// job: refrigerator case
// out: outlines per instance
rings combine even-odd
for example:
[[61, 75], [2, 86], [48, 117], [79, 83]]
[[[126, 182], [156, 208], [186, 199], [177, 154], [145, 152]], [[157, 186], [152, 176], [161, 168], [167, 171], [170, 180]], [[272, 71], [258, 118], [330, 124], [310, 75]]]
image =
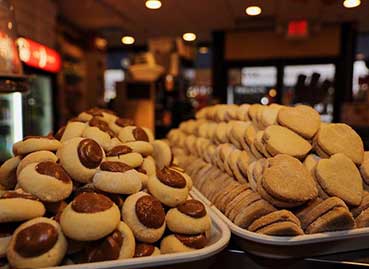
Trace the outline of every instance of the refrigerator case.
[[4, 161], [12, 156], [12, 145], [23, 138], [23, 127], [22, 104], [22, 94], [18, 92], [14, 92], [16, 93], [0, 94], [0, 163]]

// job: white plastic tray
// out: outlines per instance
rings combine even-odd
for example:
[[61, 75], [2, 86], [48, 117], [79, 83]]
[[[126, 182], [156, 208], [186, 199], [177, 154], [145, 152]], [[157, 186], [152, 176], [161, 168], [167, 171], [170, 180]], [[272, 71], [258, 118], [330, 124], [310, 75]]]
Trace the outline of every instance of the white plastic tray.
[[197, 189], [193, 188], [193, 195], [196, 199], [200, 200], [213, 210], [228, 226], [235, 237], [234, 238], [240, 247], [244, 250], [259, 256], [274, 258], [289, 258], [313, 256], [330, 254], [369, 248], [369, 228], [364, 228], [333, 232], [328, 232], [309, 235], [292, 236], [271, 236], [254, 233], [239, 227], [232, 222], [204, 196]]
[[130, 268], [138, 268], [158, 266], [170, 264], [183, 263], [205, 259], [218, 253], [226, 247], [230, 239], [231, 234], [229, 228], [224, 222], [220, 220], [219, 216], [210, 210], [212, 209], [206, 208], [212, 220], [212, 228], [210, 241], [208, 246], [202, 249], [194, 251], [175, 254], [168, 254], [151, 257], [134, 258], [122, 260], [118, 260], [102, 262], [70, 265], [58, 266], [49, 268], [60, 269], [90, 269], [115, 268], [119, 269]]

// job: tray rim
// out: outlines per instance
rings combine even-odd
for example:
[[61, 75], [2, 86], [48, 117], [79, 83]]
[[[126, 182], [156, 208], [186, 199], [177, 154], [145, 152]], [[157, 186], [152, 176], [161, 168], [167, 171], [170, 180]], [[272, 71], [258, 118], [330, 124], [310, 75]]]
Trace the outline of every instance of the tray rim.
[[[171, 254], [167, 254], [151, 257], [147, 257], [133, 258], [118, 260], [101, 262], [89, 263], [67, 265], [51, 267], [46, 268], [53, 269], [98, 269], [117, 268], [121, 269], [126, 268], [136, 268], [149, 267], [173, 264], [189, 262], [202, 260], [213, 256], [223, 250], [228, 245], [231, 236], [231, 232], [229, 228], [219, 216], [206, 203], [207, 210], [211, 218], [213, 225], [215, 225], [220, 232], [220, 238], [212, 244], [202, 249], [194, 251]], [[193, 197], [195, 196], [192, 189], [189, 194]]]
[[233, 234], [243, 239], [249, 240], [254, 242], [268, 245], [281, 246], [291, 246], [304, 245], [322, 242], [339, 241], [355, 238], [363, 236], [369, 236], [369, 227], [365, 228], [357, 228], [350, 230], [312, 234], [311, 235], [287, 236], [284, 237], [280, 236], [272, 236], [254, 233], [240, 227], [236, 225], [231, 221], [217, 208], [198, 190], [194, 186], [192, 190], [195, 197], [203, 202], [215, 212], [219, 217], [223, 221], [227, 224]]

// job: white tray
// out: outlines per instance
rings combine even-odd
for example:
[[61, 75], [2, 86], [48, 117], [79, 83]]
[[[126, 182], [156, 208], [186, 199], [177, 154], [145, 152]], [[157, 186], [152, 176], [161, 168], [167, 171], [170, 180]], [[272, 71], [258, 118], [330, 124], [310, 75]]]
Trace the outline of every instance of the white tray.
[[231, 234], [229, 229], [225, 223], [220, 220], [219, 216], [207, 208], [207, 210], [212, 220], [212, 228], [210, 241], [208, 246], [202, 249], [194, 251], [175, 254], [168, 254], [151, 257], [134, 258], [122, 260], [118, 260], [102, 262], [80, 264], [59, 266], [49, 268], [60, 269], [91, 269], [114, 268], [124, 269], [125, 268], [138, 268], [158, 266], [170, 264], [183, 263], [205, 259], [218, 253], [226, 247], [230, 239]]
[[336, 253], [364, 249], [369, 248], [369, 228], [363, 228], [343, 231], [319, 233], [318, 234], [294, 236], [271, 236], [254, 233], [239, 227], [232, 222], [204, 196], [197, 189], [193, 188], [193, 196], [204, 203], [209, 207], [227, 224], [231, 231], [237, 244], [244, 250], [259, 256], [274, 258], [292, 258], [331, 254]]

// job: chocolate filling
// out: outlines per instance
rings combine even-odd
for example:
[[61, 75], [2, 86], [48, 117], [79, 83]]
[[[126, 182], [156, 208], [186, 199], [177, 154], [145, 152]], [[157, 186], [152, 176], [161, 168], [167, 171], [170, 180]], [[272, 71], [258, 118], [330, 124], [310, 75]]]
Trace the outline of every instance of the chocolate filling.
[[119, 126], [121, 127], [125, 127], [134, 125], [134, 121], [131, 119], [121, 118], [117, 118], [119, 119], [116, 119], [115, 123]]
[[186, 185], [186, 181], [184, 177], [182, 175], [175, 171], [165, 167], [163, 169], [159, 170], [157, 170], [157, 178], [164, 184], [174, 188], [184, 188]]
[[152, 196], [148, 195], [143, 196], [137, 200], [135, 208], [136, 214], [140, 222], [147, 227], [156, 229], [161, 227], [163, 224], [165, 220], [165, 213], [164, 209], [159, 200], [158, 200]]
[[0, 199], [4, 199], [19, 198], [33, 200], [40, 200], [37, 197], [31, 194], [27, 193], [22, 193], [15, 191], [6, 191], [1, 197]]
[[185, 245], [185, 246], [196, 249], [200, 249], [205, 247], [207, 243], [207, 239], [205, 235], [206, 234], [191, 235], [175, 234], [175, 237]]
[[77, 151], [78, 153], [79, 158], [82, 164], [86, 167], [91, 169], [96, 168], [99, 166], [103, 158], [103, 152], [101, 148], [94, 140], [90, 139], [84, 139], [79, 143]]
[[104, 192], [100, 190], [94, 188], [93, 186], [86, 185], [80, 188], [75, 191], [75, 197], [82, 193], [96, 193], [104, 195], [114, 202], [119, 208], [121, 208], [123, 204], [124, 201], [122, 196], [123, 195]]
[[62, 166], [54, 162], [50, 161], [44, 161], [46, 162], [41, 162], [37, 164], [35, 169], [36, 169], [37, 172], [43, 175], [47, 175], [48, 176], [53, 177], [65, 183], [67, 183], [71, 182], [71, 179], [67, 173], [63, 168]]
[[62, 137], [64, 134], [66, 127], [67, 126], [62, 126], [57, 132], [55, 135], [55, 138], [60, 141]]
[[155, 249], [155, 247], [153, 245], [145, 243], [136, 243], [136, 245], [134, 257], [140, 257], [151, 256], [153, 253]]
[[97, 108], [92, 108], [88, 110], [87, 109], [86, 113], [91, 115], [94, 116], [103, 116], [102, 111], [101, 109]]
[[100, 169], [103, 171], [116, 172], [120, 172], [122, 173], [134, 169], [128, 165], [121, 162], [111, 161], [106, 161], [102, 163], [101, 162]]
[[127, 154], [132, 152], [132, 149], [130, 147], [123, 145], [118, 145], [113, 148], [107, 153], [107, 157], [117, 156]]
[[194, 200], [188, 200], [178, 206], [177, 209], [182, 213], [188, 216], [195, 218], [200, 218], [205, 216], [206, 214], [206, 210], [204, 206], [200, 201]]
[[88, 250], [87, 251], [87, 262], [95, 262], [111, 260], [115, 260], [119, 258], [120, 252], [123, 242], [123, 238], [121, 232], [117, 230], [114, 231], [114, 232], [105, 238], [94, 243], [93, 243], [92, 247]]
[[137, 172], [147, 175], [147, 171], [141, 167], [137, 167], [136, 170]]
[[144, 130], [145, 129], [139, 128], [141, 127], [137, 127], [132, 131], [134, 138], [138, 141], [144, 141], [149, 142], [149, 140], [148, 136]]
[[46, 223], [36, 223], [18, 232], [16, 237], [15, 242], [14, 248], [17, 253], [24, 257], [34, 257], [39, 256], [49, 251], [56, 243], [58, 239], [58, 232], [54, 226], [50, 224]]
[[74, 211], [81, 213], [95, 213], [104, 211], [109, 209], [113, 206], [113, 202], [107, 197], [101, 194], [96, 193], [92, 192], [84, 192], [80, 194], [73, 200], [73, 201], [71, 206]]
[[106, 122], [99, 119], [95, 117], [94, 117], [89, 121], [89, 125], [95, 127], [99, 128], [102, 131], [108, 133], [111, 137], [115, 137], [115, 133], [111, 130], [109, 126]]

